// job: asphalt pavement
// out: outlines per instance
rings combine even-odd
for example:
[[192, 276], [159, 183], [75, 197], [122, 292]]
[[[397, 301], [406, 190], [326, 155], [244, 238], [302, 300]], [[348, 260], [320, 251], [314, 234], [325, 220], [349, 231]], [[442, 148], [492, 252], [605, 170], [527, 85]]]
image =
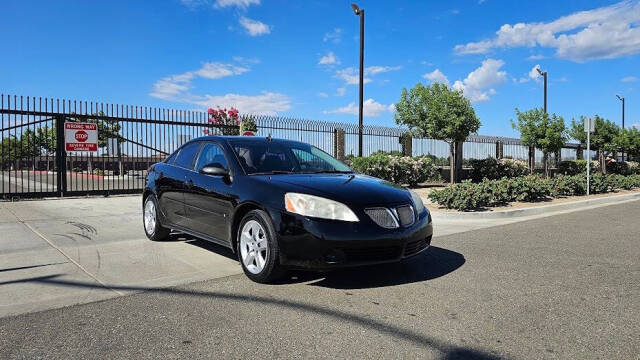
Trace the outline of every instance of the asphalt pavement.
[[[294, 273], [278, 285], [260, 285], [250, 282], [241, 274], [170, 288], [130, 285], [110, 285], [119, 292], [146, 291], [102, 301], [0, 319], [0, 358], [393, 358], [480, 359], [513, 358], [638, 359], [640, 352], [640, 221], [640, 200], [626, 203], [436, 237], [427, 253], [400, 264], [354, 269], [325, 274]], [[96, 282], [48, 275], [20, 280], [54, 288], [84, 289], [101, 288]]]

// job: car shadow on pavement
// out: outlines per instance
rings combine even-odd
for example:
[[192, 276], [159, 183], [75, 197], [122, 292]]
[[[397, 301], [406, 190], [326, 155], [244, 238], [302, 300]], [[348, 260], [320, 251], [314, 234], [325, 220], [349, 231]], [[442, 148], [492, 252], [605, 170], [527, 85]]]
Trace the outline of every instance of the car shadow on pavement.
[[349, 268], [323, 273], [301, 272], [294, 272], [284, 282], [288, 283], [297, 282], [309, 282], [308, 285], [338, 289], [360, 289], [382, 287], [426, 281], [444, 276], [460, 268], [465, 262], [464, 256], [458, 252], [438, 247], [431, 247], [423, 253], [401, 262], [388, 264]]
[[272, 311], [285, 310], [291, 310], [313, 314], [331, 319], [335, 321], [348, 322], [354, 326], [358, 326], [417, 346], [431, 348], [441, 353], [438, 359], [445, 360], [461, 359], [484, 360], [493, 360], [502, 359], [503, 357], [493, 352], [467, 347], [461, 347], [443, 340], [433, 337], [410, 328], [405, 328], [381, 319], [377, 319], [340, 309], [333, 309], [308, 302], [276, 297], [260, 295], [256, 293], [243, 294], [224, 291], [210, 291], [180, 287], [164, 288], [130, 285], [102, 284], [94, 282], [67, 280], [59, 278], [65, 274], [54, 274], [50, 275], [0, 282], [0, 286], [18, 283], [34, 283], [51, 286], [92, 289], [94, 288], [107, 289], [118, 291], [131, 291], [189, 297], [205, 298], [220, 301], [234, 301], [240, 303], [252, 303], [270, 307]]
[[181, 234], [187, 244], [198, 247], [203, 249], [214, 253], [228, 258], [235, 261], [238, 261], [238, 258], [233, 252], [230, 248], [205, 240], [200, 239], [187, 235]]

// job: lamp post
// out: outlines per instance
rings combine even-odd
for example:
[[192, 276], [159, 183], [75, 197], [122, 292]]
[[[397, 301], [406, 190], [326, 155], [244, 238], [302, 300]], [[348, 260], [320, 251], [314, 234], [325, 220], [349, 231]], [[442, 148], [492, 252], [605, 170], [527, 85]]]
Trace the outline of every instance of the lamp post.
[[546, 114], [547, 112], [547, 75], [548, 75], [547, 71], [543, 71], [539, 68], [536, 68], [536, 69], [541, 76], [543, 76], [544, 80], [544, 110]]
[[[616, 96], [622, 103], [622, 129], [626, 128], [625, 127], [625, 98], [620, 96], [621, 95], [616, 94]], [[624, 150], [623, 148], [622, 157], [622, 161], [624, 161]]]
[[363, 93], [364, 67], [364, 18], [365, 14], [364, 9], [359, 8], [357, 5], [352, 3], [351, 6], [356, 16], [359, 16], [360, 20], [360, 49], [359, 72], [359, 129], [358, 133], [359, 137], [359, 143], [358, 156], [361, 157], [363, 156]]

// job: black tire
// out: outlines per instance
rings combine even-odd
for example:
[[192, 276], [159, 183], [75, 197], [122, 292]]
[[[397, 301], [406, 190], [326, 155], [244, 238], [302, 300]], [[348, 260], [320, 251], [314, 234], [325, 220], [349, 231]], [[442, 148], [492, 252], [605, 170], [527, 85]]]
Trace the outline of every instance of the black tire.
[[[256, 209], [249, 212], [243, 217], [237, 230], [237, 251], [238, 259], [246, 276], [253, 281], [259, 283], [271, 283], [282, 277], [286, 273], [279, 262], [279, 245], [277, 239], [275, 230], [269, 216], [265, 211]], [[265, 231], [265, 234], [268, 246], [267, 254], [264, 267], [259, 273], [254, 273], [249, 270], [242, 259], [241, 244], [241, 233], [246, 223], [252, 220], [257, 221]]]
[[[145, 200], [143, 207], [143, 227], [146, 235], [150, 240], [155, 241], [161, 241], [169, 239], [170, 230], [162, 226], [160, 212], [158, 208], [158, 204], [154, 194], [148, 196]], [[155, 220], [154, 225], [152, 229], [147, 229], [147, 224], [145, 218], [145, 213], [149, 202], [153, 203], [153, 207], [155, 214]]]

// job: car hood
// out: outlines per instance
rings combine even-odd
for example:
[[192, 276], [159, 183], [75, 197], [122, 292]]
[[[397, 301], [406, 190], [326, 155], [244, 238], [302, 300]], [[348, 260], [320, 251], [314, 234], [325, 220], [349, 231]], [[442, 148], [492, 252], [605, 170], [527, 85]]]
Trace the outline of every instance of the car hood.
[[286, 192], [297, 192], [320, 196], [347, 204], [366, 206], [377, 206], [407, 203], [411, 203], [411, 197], [408, 191], [400, 186], [381, 179], [359, 174], [282, 174], [269, 176], [260, 176], [260, 180], [271, 183]]

